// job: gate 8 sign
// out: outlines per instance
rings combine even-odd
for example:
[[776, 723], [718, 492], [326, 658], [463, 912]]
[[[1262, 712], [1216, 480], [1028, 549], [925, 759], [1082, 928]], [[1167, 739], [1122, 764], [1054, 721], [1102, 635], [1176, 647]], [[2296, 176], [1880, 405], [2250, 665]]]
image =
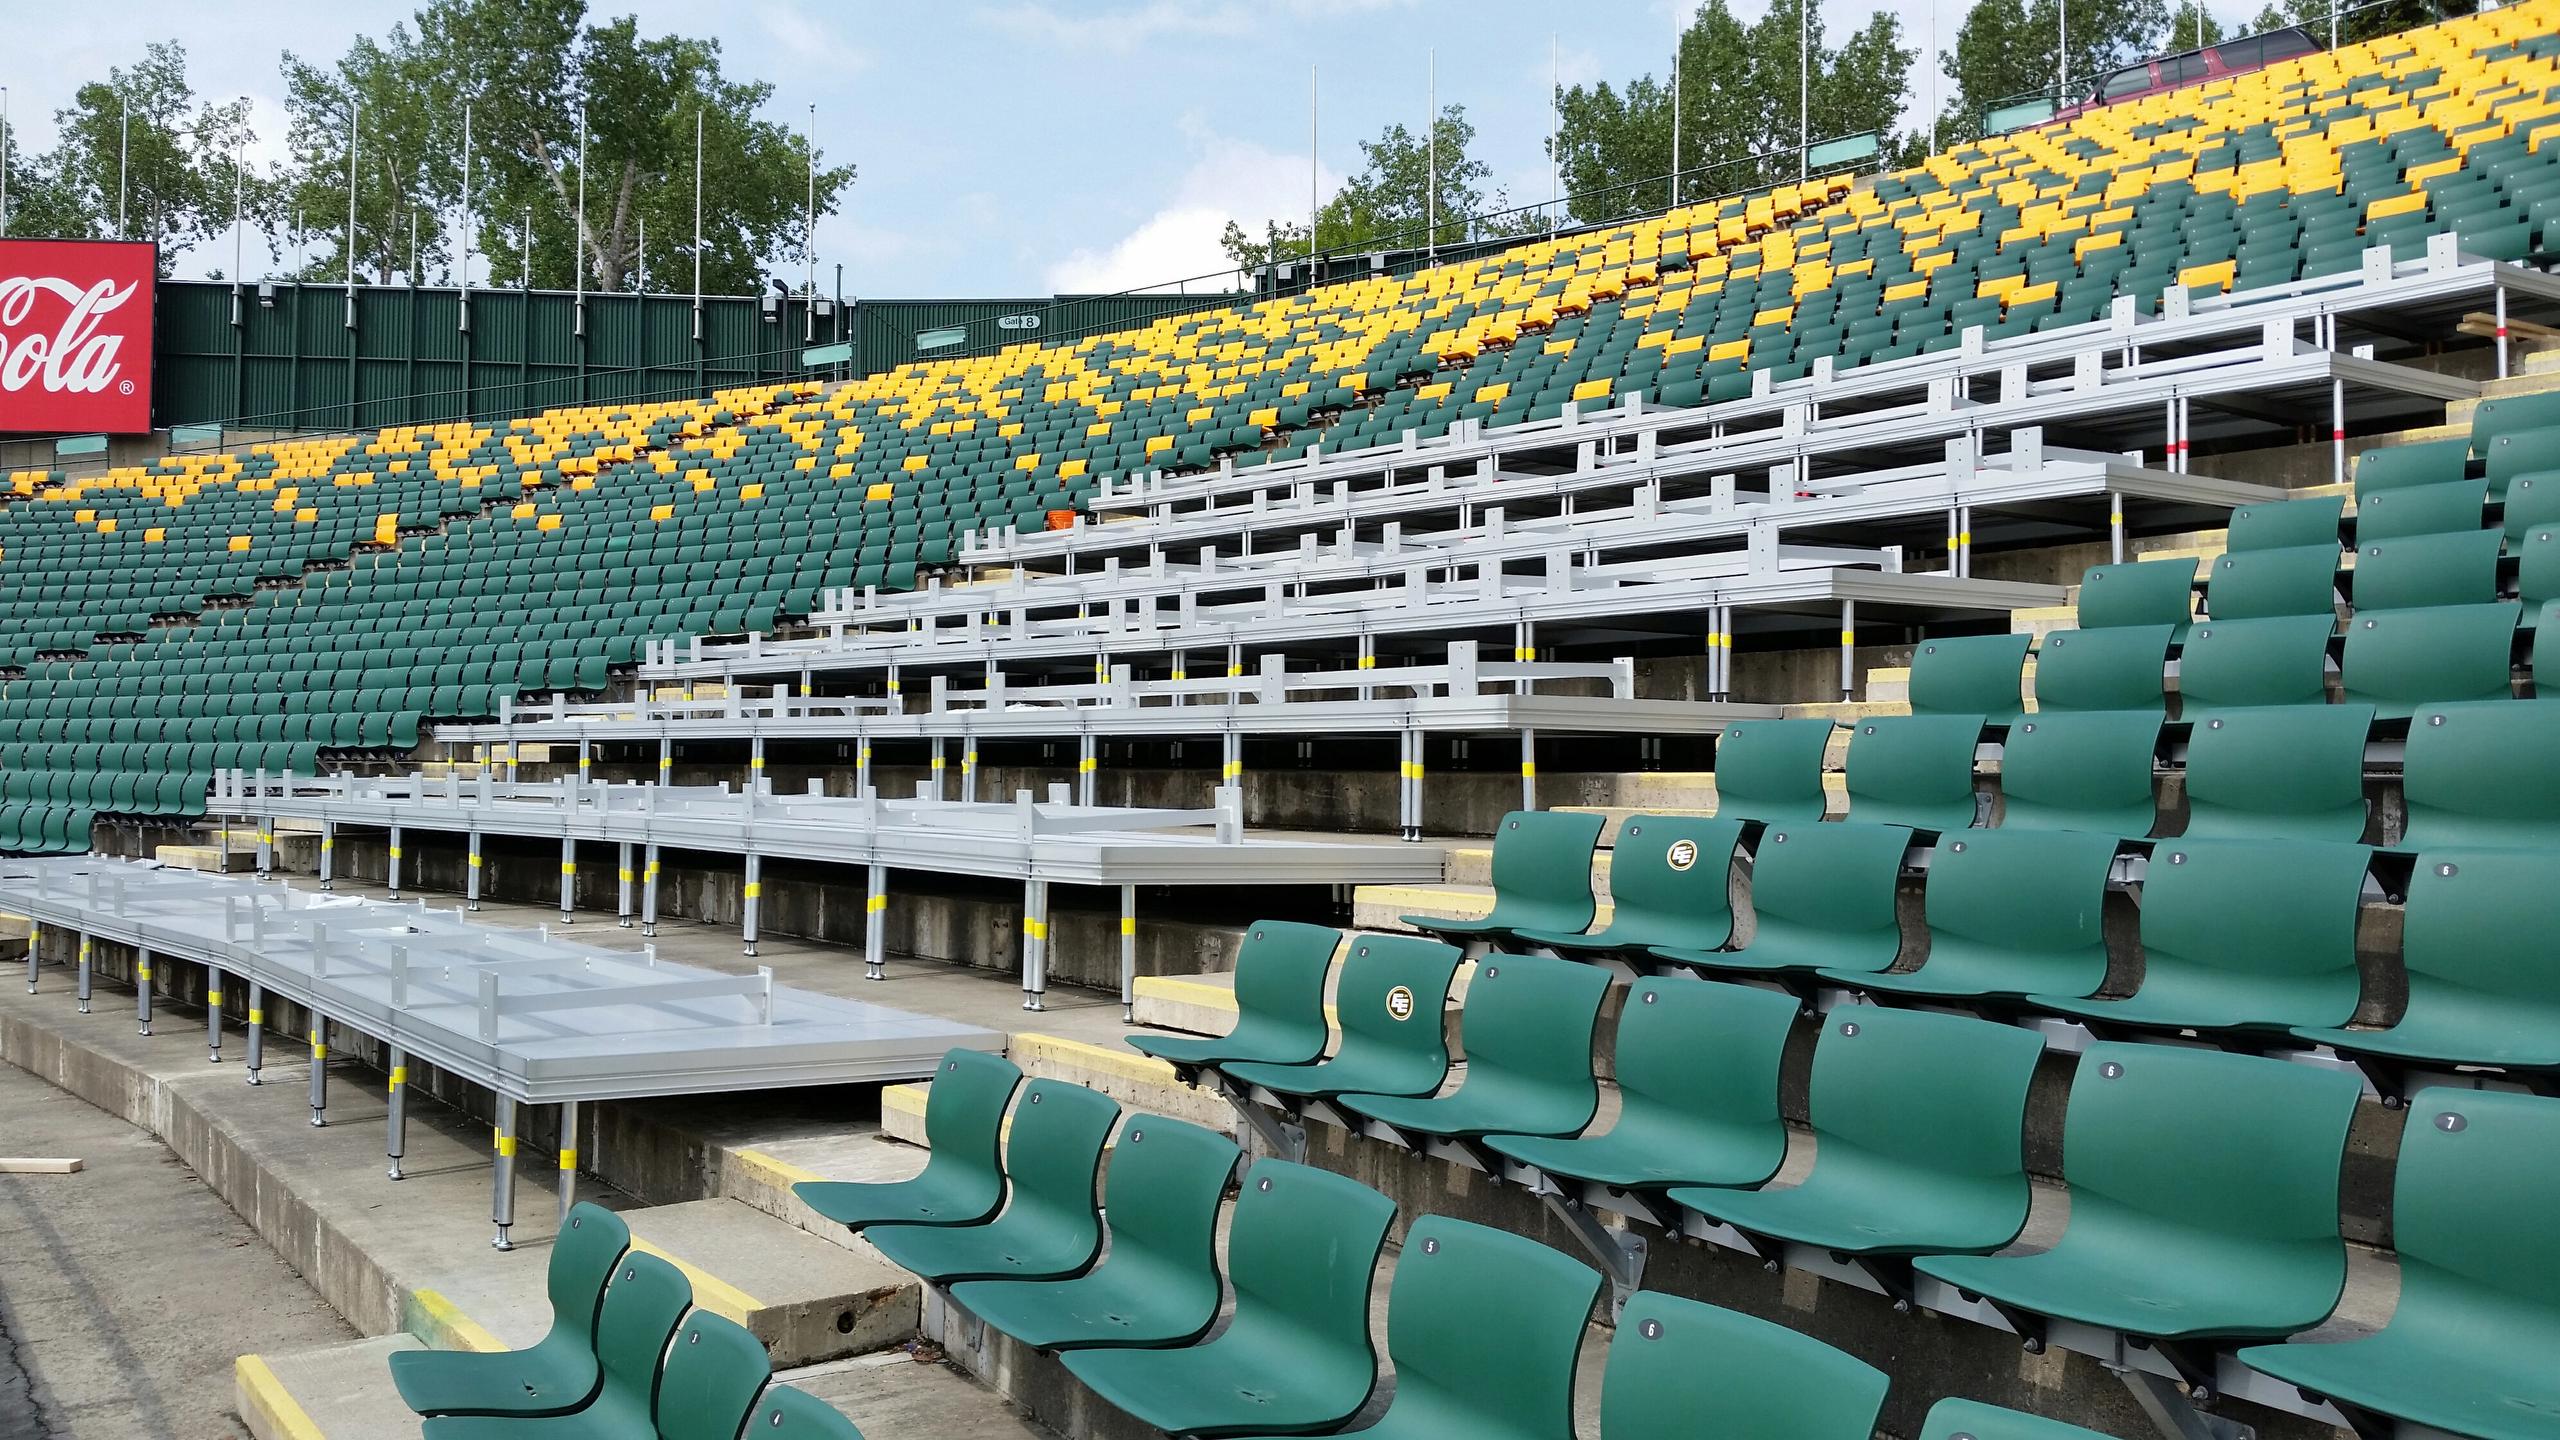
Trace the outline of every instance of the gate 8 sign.
[[136, 433], [150, 430], [150, 391], [156, 252], [149, 242], [0, 240], [0, 433]]

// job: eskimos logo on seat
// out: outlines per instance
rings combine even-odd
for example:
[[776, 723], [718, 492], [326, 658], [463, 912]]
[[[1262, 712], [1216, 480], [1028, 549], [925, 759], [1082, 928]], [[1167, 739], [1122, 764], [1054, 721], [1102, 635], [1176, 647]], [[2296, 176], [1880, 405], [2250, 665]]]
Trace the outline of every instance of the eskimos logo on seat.
[[0, 241], [0, 433], [138, 433], [151, 429], [150, 381], [156, 248], [147, 242]]

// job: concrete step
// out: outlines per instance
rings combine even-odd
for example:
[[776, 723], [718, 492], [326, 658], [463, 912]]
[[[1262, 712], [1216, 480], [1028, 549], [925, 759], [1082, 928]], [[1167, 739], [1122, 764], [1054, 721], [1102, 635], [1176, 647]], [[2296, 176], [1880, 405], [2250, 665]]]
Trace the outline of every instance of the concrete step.
[[1236, 1121], [1232, 1109], [1214, 1094], [1176, 1082], [1173, 1066], [1120, 1044], [1104, 1045], [1035, 1033], [1012, 1035], [1006, 1054], [1030, 1077], [1060, 1080], [1102, 1093], [1128, 1107], [1172, 1116], [1224, 1132], [1232, 1132]]
[[225, 853], [221, 848], [211, 845], [165, 845], [154, 848], [154, 858], [165, 866], [209, 873], [243, 872], [255, 869], [255, 855], [252, 849], [235, 849]]
[[[1493, 848], [1488, 846], [1449, 847], [1444, 875], [1446, 883], [1454, 886], [1489, 887], [1492, 883]], [[1602, 848], [1594, 857], [1592, 872], [1596, 892], [1603, 901], [1611, 899], [1608, 887], [1612, 858], [1607, 848]], [[1585, 813], [1580, 807], [1557, 807], [1561, 810]]]
[[868, 1252], [825, 1240], [731, 1198], [718, 1198], [626, 1212], [636, 1248], [671, 1261], [693, 1283], [695, 1304], [739, 1323], [760, 1338], [778, 1366], [807, 1364], [898, 1346], [916, 1330], [919, 1290], [912, 1277]]
[[[1401, 917], [1410, 914], [1452, 919], [1478, 919], [1491, 912], [1495, 894], [1489, 886], [1362, 886], [1355, 889], [1353, 899], [1353, 922], [1358, 929], [1412, 933]], [[1605, 900], [1597, 906], [1595, 925], [1607, 924], [1614, 908]]]
[[235, 1403], [239, 1417], [255, 1440], [419, 1440], [424, 1423], [401, 1402], [388, 1370], [390, 1355], [422, 1347], [414, 1337], [401, 1333], [275, 1356], [242, 1355], [234, 1365]]
[[1135, 983], [1133, 1010], [1136, 1023], [1142, 1027], [1195, 1035], [1224, 1035], [1232, 1029], [1238, 1015], [1233, 972], [1214, 972], [1184, 976], [1141, 976]]
[[[1600, 843], [1605, 847], [1615, 847], [1620, 828], [1629, 817], [1639, 815], [1679, 816], [1709, 818], [1715, 813], [1712, 803], [1702, 806], [1686, 808], [1658, 808], [1646, 809], [1631, 807], [1589, 806], [1557, 806], [1558, 811], [1599, 815], [1605, 820]], [[1707, 798], [1712, 801], [1712, 793]]]

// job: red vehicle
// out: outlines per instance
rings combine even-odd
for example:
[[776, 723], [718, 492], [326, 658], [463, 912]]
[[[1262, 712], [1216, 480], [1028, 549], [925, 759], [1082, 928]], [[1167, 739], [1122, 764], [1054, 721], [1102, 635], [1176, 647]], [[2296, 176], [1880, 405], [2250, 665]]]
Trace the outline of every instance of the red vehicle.
[[2286, 59], [2316, 52], [2323, 47], [2300, 27], [2284, 27], [2259, 34], [2232, 38], [2210, 46], [2151, 59], [2108, 73], [2088, 96], [2058, 109], [2055, 120], [2068, 120], [2102, 106], [2164, 92], [2216, 78], [2250, 72]]

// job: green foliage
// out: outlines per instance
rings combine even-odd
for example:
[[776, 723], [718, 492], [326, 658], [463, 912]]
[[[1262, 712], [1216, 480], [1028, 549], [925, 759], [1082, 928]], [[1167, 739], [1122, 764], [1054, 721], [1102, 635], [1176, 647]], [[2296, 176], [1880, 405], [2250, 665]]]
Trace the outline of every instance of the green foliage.
[[[60, 139], [50, 152], [28, 155], [10, 155], [10, 235], [142, 239], [160, 243], [162, 273], [169, 273], [178, 249], [226, 233], [234, 212], [235, 158], [255, 136], [248, 126], [246, 101], [198, 102], [188, 79], [186, 51], [173, 41], [148, 45], [140, 62], [78, 87], [71, 105], [55, 113]], [[266, 193], [253, 179], [253, 195]]]
[[2167, 0], [2068, 0], [2068, 12], [2058, 12], [2056, 0], [1978, 0], [1959, 27], [1954, 47], [1941, 58], [1957, 89], [1938, 126], [1941, 145], [1959, 143], [1979, 136], [1982, 113], [2003, 100], [2030, 93], [2052, 93], [2056, 86], [2059, 25], [2067, 13], [2071, 90], [2081, 94], [2107, 72], [2157, 52], [2168, 43], [2171, 13]]
[[[1317, 245], [1324, 252], [1422, 248], [1426, 241], [1453, 245], [1475, 236], [1523, 231], [1543, 222], [1500, 214], [1510, 203], [1499, 186], [1487, 193], [1490, 166], [1470, 153], [1477, 132], [1461, 104], [1443, 107], [1430, 140], [1399, 123], [1388, 126], [1376, 140], [1361, 141], [1364, 167], [1317, 211]], [[1304, 258], [1309, 247], [1304, 223], [1267, 222], [1262, 237], [1254, 237], [1230, 219], [1221, 238], [1222, 248], [1241, 270]], [[1437, 184], [1432, 183], [1436, 139]], [[1437, 189], [1436, 217], [1429, 202]]]

